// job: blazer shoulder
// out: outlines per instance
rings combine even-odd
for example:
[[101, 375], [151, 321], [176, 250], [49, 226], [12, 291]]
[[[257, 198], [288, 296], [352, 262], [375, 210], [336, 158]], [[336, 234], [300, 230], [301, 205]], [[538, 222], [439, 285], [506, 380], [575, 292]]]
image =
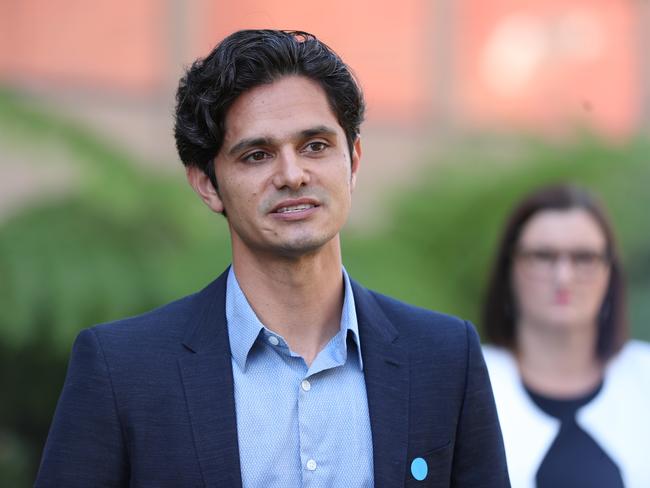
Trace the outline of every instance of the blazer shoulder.
[[222, 291], [225, 281], [224, 274], [202, 290], [198, 292], [179, 299], [147, 312], [139, 315], [96, 325], [89, 328], [103, 346], [112, 349], [121, 348], [132, 351], [143, 347], [150, 351], [160, 350], [171, 346], [176, 347], [181, 343], [195, 323], [205, 320], [204, 315], [211, 314], [212, 320], [219, 321], [217, 315], [219, 307], [223, 308], [224, 297]]
[[102, 337], [117, 334], [136, 335], [140, 333], [148, 334], [154, 330], [159, 333], [179, 325], [186, 319], [188, 314], [192, 310], [196, 297], [196, 293], [179, 299], [138, 315], [98, 324], [90, 327], [93, 332]]
[[367, 290], [375, 299], [377, 303], [386, 314], [390, 314], [402, 318], [406, 317], [418, 322], [429, 322], [433, 321], [443, 323], [453, 324], [454, 327], [462, 326], [466, 321], [458, 317], [448, 314], [413, 305], [397, 299], [372, 290]]
[[373, 297], [377, 304], [385, 315], [399, 332], [400, 336], [412, 337], [420, 340], [428, 338], [437, 339], [443, 338], [447, 340], [454, 339], [466, 341], [468, 333], [475, 336], [476, 332], [472, 324], [467, 321], [455, 316], [427, 309], [406, 303], [400, 300], [369, 290], [369, 294]]

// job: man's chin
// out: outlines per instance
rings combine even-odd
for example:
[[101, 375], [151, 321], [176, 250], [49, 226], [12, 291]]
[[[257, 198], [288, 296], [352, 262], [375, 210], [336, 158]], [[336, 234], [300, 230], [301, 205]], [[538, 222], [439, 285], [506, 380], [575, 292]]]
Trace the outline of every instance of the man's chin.
[[330, 238], [326, 239], [322, 237], [318, 238], [310, 236], [281, 243], [276, 247], [276, 252], [280, 255], [290, 258], [299, 258], [316, 254], [324, 248], [332, 239]]

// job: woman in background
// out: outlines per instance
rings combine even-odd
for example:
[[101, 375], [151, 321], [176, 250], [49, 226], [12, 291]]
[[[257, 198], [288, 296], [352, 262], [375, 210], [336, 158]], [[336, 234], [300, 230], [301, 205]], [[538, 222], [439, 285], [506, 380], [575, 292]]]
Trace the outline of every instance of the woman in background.
[[512, 487], [548, 487], [650, 487], [650, 345], [627, 338], [623, 273], [611, 226], [598, 202], [584, 190], [566, 184], [544, 188], [528, 196], [514, 210], [505, 227], [487, 291], [483, 314], [484, 330], [491, 345], [484, 347], [503, 434]]

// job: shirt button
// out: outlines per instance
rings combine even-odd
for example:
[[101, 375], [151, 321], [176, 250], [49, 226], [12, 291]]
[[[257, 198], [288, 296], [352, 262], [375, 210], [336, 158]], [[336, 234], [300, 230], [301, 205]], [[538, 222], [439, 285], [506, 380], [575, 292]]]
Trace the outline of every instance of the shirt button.
[[311, 389], [311, 385], [309, 381], [307, 380], [303, 380], [301, 383], [301, 388], [306, 392], [310, 390]]
[[268, 341], [271, 345], [276, 346], [279, 344], [279, 339], [275, 336], [272, 335], [268, 337]]
[[315, 460], [311, 459], [307, 461], [306, 466], [309, 471], [315, 471], [317, 467], [317, 464]]

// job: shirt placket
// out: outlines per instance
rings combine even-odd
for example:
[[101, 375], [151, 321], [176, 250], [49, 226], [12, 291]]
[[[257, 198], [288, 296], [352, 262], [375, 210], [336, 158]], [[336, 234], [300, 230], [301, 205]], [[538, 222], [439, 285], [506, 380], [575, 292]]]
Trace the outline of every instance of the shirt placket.
[[316, 440], [318, 437], [315, 431], [318, 427], [313, 420], [313, 412], [318, 408], [317, 387], [317, 379], [313, 376], [307, 376], [299, 383], [298, 404], [298, 415], [300, 446], [300, 456], [301, 462], [303, 487], [313, 487], [319, 485], [318, 480], [320, 478], [319, 463], [323, 463], [323, 459], [318, 459]]

